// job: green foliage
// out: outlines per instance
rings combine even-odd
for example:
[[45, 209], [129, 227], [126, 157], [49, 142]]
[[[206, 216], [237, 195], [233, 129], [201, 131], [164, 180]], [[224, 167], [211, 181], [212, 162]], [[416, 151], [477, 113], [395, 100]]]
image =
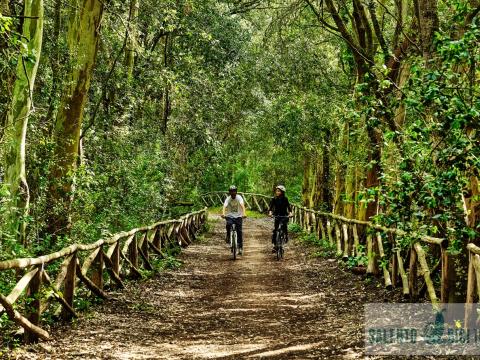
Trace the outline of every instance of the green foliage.
[[[472, 131], [478, 124], [480, 117], [480, 105], [478, 101], [480, 90], [478, 83], [471, 81], [471, 70], [479, 63], [480, 57], [478, 46], [480, 30], [474, 22], [472, 26], [461, 38], [453, 38], [445, 32], [438, 32], [436, 38], [437, 61], [440, 65], [433, 68], [424, 68], [421, 59], [415, 59], [412, 65], [413, 74], [408, 84], [405, 101], [410, 107], [412, 115], [405, 129], [405, 143], [403, 149], [405, 156], [400, 163], [398, 175], [389, 188], [383, 189], [384, 204], [388, 210], [387, 214], [378, 220], [387, 225], [395, 225], [407, 231], [417, 231], [424, 234], [450, 238], [450, 253], [457, 253], [463, 249], [465, 243], [474, 239], [478, 234], [477, 229], [466, 227], [462, 198], [468, 183], [470, 174], [474, 174], [479, 168], [479, 148]], [[412, 242], [403, 239], [400, 244], [407, 246]]]
[[362, 266], [366, 266], [368, 262], [368, 258], [366, 254], [366, 250], [364, 245], [359, 245], [357, 249], [356, 254], [355, 256], [349, 256], [346, 262], [346, 265], [348, 269], [352, 269], [353, 267]]
[[298, 238], [301, 243], [314, 248], [313, 256], [315, 257], [330, 258], [334, 257], [336, 253], [336, 247], [334, 244], [330, 244], [326, 239], [320, 239], [313, 233], [307, 233], [302, 230], [298, 225], [294, 224], [289, 224], [289, 230], [290, 232], [290, 227], [293, 228], [293, 232], [295, 232], [298, 234]]
[[298, 224], [297, 223], [289, 222], [288, 227], [288, 231], [291, 232], [298, 234], [302, 233], [303, 231], [302, 227]]

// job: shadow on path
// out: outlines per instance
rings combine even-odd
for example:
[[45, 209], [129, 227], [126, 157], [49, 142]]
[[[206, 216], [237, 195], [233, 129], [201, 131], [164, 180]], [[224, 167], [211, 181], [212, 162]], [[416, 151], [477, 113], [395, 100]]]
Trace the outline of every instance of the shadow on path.
[[336, 263], [328, 260], [309, 258], [301, 245], [289, 244], [283, 261], [277, 262], [270, 252], [270, 237], [272, 224], [266, 219], [247, 219], [244, 226], [245, 236], [245, 255], [233, 262], [224, 241], [224, 223], [216, 220], [212, 233], [205, 240], [186, 249], [181, 255], [184, 265], [180, 270], [166, 272], [143, 282], [131, 282], [124, 291], [113, 294], [114, 298], [98, 306], [72, 326], [66, 326], [53, 331], [53, 341], [24, 349], [16, 354], [19, 359], [236, 359], [250, 358], [283, 359], [363, 358], [363, 302], [380, 300], [381, 290], [376, 294], [367, 293], [360, 278], [338, 269]]

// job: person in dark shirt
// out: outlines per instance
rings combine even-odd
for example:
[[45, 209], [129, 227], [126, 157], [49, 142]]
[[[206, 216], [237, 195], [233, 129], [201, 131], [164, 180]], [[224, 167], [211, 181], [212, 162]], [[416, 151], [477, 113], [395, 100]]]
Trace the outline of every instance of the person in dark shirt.
[[[269, 216], [292, 216], [292, 208], [287, 197], [285, 196], [286, 188], [282, 185], [278, 185], [275, 190], [275, 196], [271, 199], [269, 207]], [[284, 230], [287, 235], [286, 241], [288, 241], [288, 234], [287, 227], [289, 218], [285, 217], [286, 218], [275, 218], [274, 224], [274, 228], [272, 236], [272, 244], [276, 245], [275, 244], [275, 236], [279, 226], [283, 226]], [[274, 248], [275, 252], [277, 250]]]

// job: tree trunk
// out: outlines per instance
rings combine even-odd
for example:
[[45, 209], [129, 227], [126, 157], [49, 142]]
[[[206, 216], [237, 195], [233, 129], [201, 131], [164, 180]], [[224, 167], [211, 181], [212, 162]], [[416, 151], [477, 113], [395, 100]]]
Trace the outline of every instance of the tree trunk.
[[139, 0], [131, 0], [130, 5], [129, 14], [128, 29], [127, 40], [125, 50], [125, 63], [127, 74], [127, 78], [129, 82], [132, 80], [133, 76], [135, 56], [135, 49], [137, 45], [138, 41], [137, 30], [137, 22], [139, 10]]
[[[170, 96], [171, 88], [170, 81], [167, 77], [163, 95], [163, 123], [162, 125], [163, 129], [163, 133], [166, 134], [168, 125], [169, 118], [171, 111], [171, 101]], [[167, 33], [164, 39], [164, 65], [165, 69], [169, 69], [171, 62], [171, 51], [173, 44], [173, 35]]]
[[421, 46], [424, 58], [428, 62], [431, 58], [434, 50], [433, 43], [434, 36], [436, 31], [438, 30], [439, 22], [437, 10], [437, 0], [415, 0], [416, 10], [420, 32]]
[[28, 119], [32, 105], [32, 93], [41, 54], [43, 31], [43, 0], [25, 0], [24, 9], [23, 38], [27, 43], [25, 48], [19, 54], [11, 106], [7, 118], [5, 164], [5, 182], [9, 184], [11, 200], [9, 206], [8, 223], [9, 229], [16, 237], [20, 243], [25, 244], [26, 240], [26, 218], [29, 208], [29, 191], [26, 176], [25, 162], [26, 150], [26, 138]]
[[312, 202], [312, 186], [314, 181], [312, 167], [312, 155], [307, 151], [304, 155], [304, 169], [303, 173], [302, 196], [302, 202], [304, 207], [310, 208], [313, 206]]
[[52, 234], [64, 234], [68, 232], [69, 226], [69, 214], [73, 193], [74, 173], [77, 163], [80, 135], [84, 111], [96, 58], [101, 20], [103, 11], [103, 3], [99, 0], [70, 0], [72, 10], [67, 38], [68, 42], [71, 68], [66, 85], [63, 90], [63, 95], [56, 119], [55, 130], [55, 163], [51, 172], [51, 182], [49, 207], [53, 212], [49, 216], [49, 226], [47, 230]]

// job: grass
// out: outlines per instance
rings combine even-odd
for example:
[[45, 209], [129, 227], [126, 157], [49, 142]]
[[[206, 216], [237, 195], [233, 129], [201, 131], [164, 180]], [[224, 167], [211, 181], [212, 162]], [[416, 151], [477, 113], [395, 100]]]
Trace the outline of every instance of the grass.
[[299, 225], [295, 224], [289, 224], [289, 231], [293, 232], [297, 234], [297, 238], [299, 242], [310, 247], [316, 248], [312, 255], [314, 257], [330, 258], [335, 257], [336, 248], [335, 244], [331, 244], [328, 240], [318, 238], [315, 233], [305, 233]]

